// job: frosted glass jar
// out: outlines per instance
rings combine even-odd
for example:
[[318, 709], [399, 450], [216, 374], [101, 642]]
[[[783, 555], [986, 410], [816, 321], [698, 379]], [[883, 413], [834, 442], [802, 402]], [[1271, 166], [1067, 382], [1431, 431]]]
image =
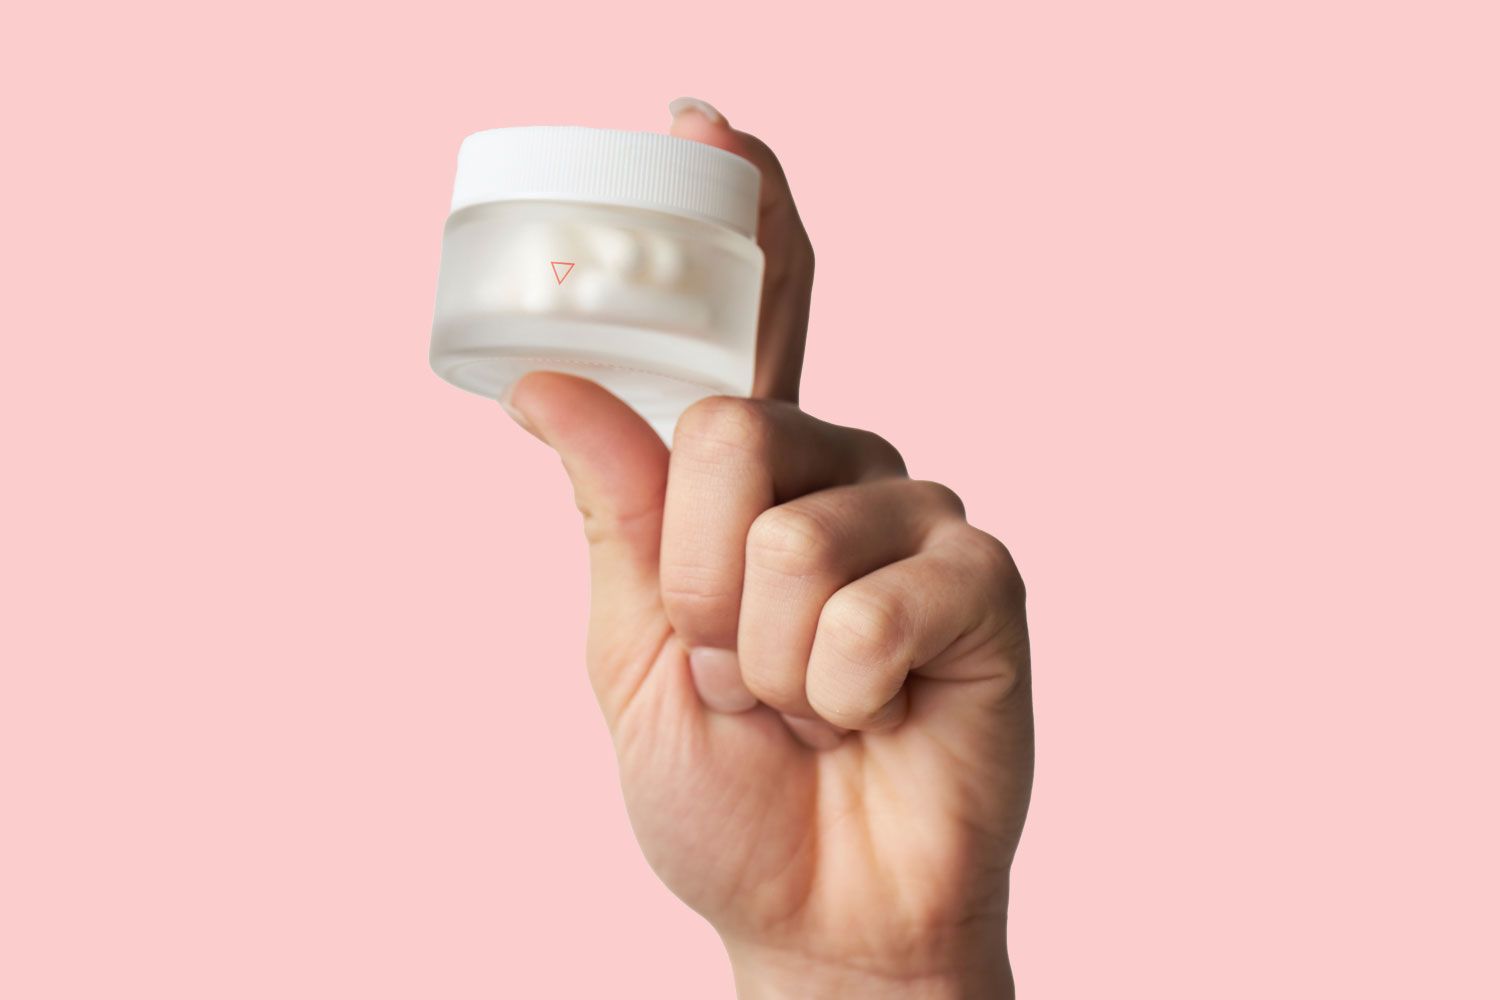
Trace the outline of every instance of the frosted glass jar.
[[696, 399], [715, 394], [750, 394], [764, 259], [755, 237], [761, 174], [751, 162], [716, 147], [664, 135], [564, 126], [494, 129], [469, 136], [460, 149], [452, 209], [445, 227], [431, 350], [431, 365], [446, 381], [484, 396], [499, 398], [517, 378], [539, 368], [592, 378], [629, 403], [668, 441], [679, 414]]

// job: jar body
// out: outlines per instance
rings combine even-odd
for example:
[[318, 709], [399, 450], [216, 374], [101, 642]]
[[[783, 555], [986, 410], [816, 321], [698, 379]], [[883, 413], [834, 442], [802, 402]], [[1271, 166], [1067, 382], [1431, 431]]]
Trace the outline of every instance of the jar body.
[[764, 257], [754, 240], [722, 226], [660, 211], [584, 202], [515, 200], [474, 204], [451, 214], [445, 227], [431, 353], [433, 370], [459, 387], [500, 399], [512, 383], [533, 369], [559, 371], [591, 378], [627, 402], [668, 440], [678, 415], [695, 400], [714, 394], [747, 395], [751, 392]]

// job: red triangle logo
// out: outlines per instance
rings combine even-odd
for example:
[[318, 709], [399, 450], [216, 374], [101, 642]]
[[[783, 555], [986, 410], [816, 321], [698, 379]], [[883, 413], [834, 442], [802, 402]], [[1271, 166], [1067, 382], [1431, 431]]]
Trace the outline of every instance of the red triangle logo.
[[556, 280], [559, 285], [564, 281], [574, 266], [574, 262], [552, 261], [550, 263]]

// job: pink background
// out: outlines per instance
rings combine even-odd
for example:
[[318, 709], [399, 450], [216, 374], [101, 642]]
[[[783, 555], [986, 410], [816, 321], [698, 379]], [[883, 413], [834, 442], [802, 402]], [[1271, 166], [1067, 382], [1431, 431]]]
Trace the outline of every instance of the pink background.
[[1495, 6], [1487, 3], [1072, 3], [907, 7], [899, 20], [832, 4], [431, 4], [396, 13], [373, 4], [51, 4], [10, 13], [0, 45], [6, 140], [0, 405], [4, 438], [0, 746], [0, 996], [199, 998], [727, 997], [729, 976], [713, 932], [662, 889], [637, 853], [617, 792], [611, 748], [583, 676], [584, 552], [569, 491], [555, 459], [486, 402], [442, 384], [425, 366], [439, 240], [459, 138], [476, 128], [537, 122], [665, 130], [669, 98], [700, 95], [780, 151], [819, 254], [804, 402], [818, 416], [877, 429], [904, 449], [915, 475], [947, 481], [1016, 553], [1031, 591], [1040, 738], [1036, 801], [1015, 871], [1013, 953], [1023, 997], [1496, 997], [1497, 462], [1500, 217]]

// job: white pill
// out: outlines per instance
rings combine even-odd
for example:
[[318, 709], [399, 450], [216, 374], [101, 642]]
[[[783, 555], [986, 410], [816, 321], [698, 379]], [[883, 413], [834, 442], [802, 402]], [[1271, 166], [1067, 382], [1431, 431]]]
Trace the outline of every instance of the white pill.
[[649, 267], [650, 280], [655, 285], [668, 287], [676, 285], [682, 278], [685, 267], [685, 257], [681, 242], [662, 234], [648, 231], [644, 234]]
[[626, 230], [605, 226], [594, 226], [586, 234], [587, 256], [601, 268], [618, 275], [632, 277], [637, 274], [643, 258], [642, 248], [634, 235]]

